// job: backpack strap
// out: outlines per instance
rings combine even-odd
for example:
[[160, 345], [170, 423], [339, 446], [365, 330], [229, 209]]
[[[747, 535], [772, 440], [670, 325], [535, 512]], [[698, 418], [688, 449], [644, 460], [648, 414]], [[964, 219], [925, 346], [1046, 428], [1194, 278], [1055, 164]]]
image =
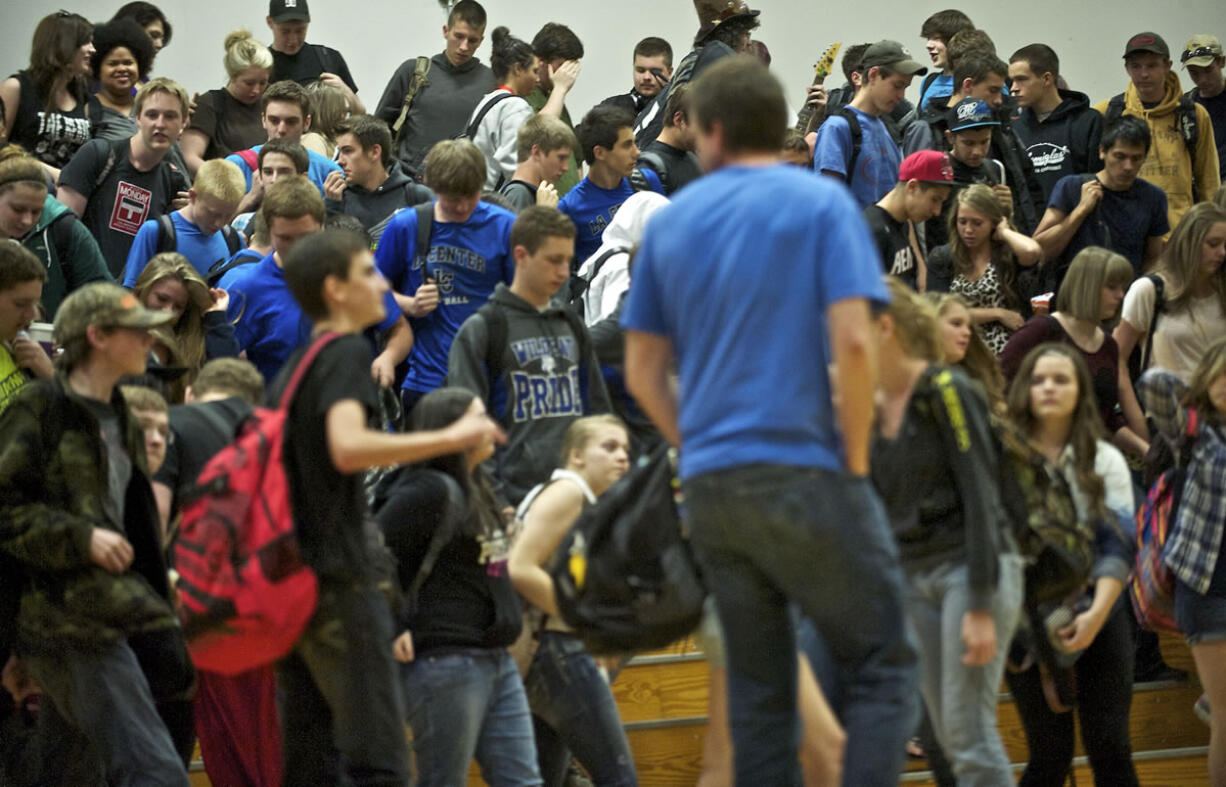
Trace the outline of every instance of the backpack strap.
[[253, 173], [259, 171], [259, 162], [258, 153], [252, 149], [244, 149], [235, 153]]
[[238, 234], [230, 224], [224, 224], [220, 231], [225, 242], [231, 258], [244, 248], [241, 239]]
[[415, 97], [421, 89], [429, 86], [428, 76], [431, 65], [430, 57], [420, 56], [415, 60], [415, 68], [408, 87], [402, 101], [401, 109], [399, 115], [391, 128], [394, 139], [393, 148], [398, 148], [401, 138], [402, 130]]
[[1191, 182], [1192, 198], [1195, 202], [1198, 186], [1196, 168], [1196, 152], [1199, 141], [1199, 125], [1196, 112], [1196, 102], [1190, 91], [1180, 97], [1176, 123], [1178, 127], [1178, 131], [1183, 139], [1188, 153], [1191, 175]]
[[844, 119], [848, 125], [851, 141], [851, 152], [848, 159], [846, 181], [850, 183], [854, 175], [855, 167], [861, 152], [863, 135], [863, 131], [859, 120], [855, 113], [846, 106], [842, 106], [835, 110], [833, 114]]
[[[1104, 236], [1104, 241], [1102, 245], [1107, 248], [1113, 248], [1112, 243], [1112, 236], [1110, 228], [1102, 218], [1099, 208], [1100, 203], [1095, 208], [1092, 215], [1099, 228], [1102, 232]], [[1097, 173], [1085, 173], [1080, 175], [1081, 181], [1083, 184], [1097, 179]], [[1161, 289], [1161, 284], [1155, 286]]]
[[[244, 265], [258, 262], [263, 258], [254, 254], [250, 256], [239, 257], [237, 251], [234, 256], [226, 260], [219, 261], [209, 268], [207, 273], [206, 280], [210, 287], [215, 287], [226, 274], [235, 268]], [[245, 249], [240, 249], [240, 251], [245, 251]]]
[[939, 76], [939, 72], [932, 72], [925, 76], [921, 84], [919, 99], [917, 103], [917, 107], [922, 107], [926, 93]]
[[173, 252], [177, 250], [177, 231], [170, 214], [161, 214], [157, 218], [158, 235], [156, 247], [158, 253], [162, 253]]
[[463, 137], [473, 141], [482, 122], [495, 105], [509, 98], [519, 98], [527, 103], [526, 100], [510, 92], [502, 92], [494, 95], [482, 106], [467, 126], [463, 135]]
[[487, 343], [485, 359], [491, 387], [500, 380], [504, 373], [503, 356], [508, 343], [508, 336], [509, 330], [506, 315], [501, 309], [492, 303], [487, 302], [480, 307], [477, 312], [486, 324], [487, 332]]
[[114, 170], [118, 162], [119, 154], [119, 145], [123, 145], [126, 149], [129, 143], [128, 139], [112, 141], [108, 146], [108, 153], [104, 165], [95, 178], [93, 186], [94, 191], [101, 187], [104, 182]]
[[662, 184], [667, 182], [668, 167], [664, 158], [658, 153], [653, 151], [641, 152], [638, 160], [640, 167], [644, 166], [655, 171], [661, 181]]
[[417, 612], [417, 601], [422, 587], [431, 574], [443, 549], [457, 533], [466, 508], [466, 500], [462, 489], [455, 479], [445, 473], [435, 470], [423, 470], [442, 480], [447, 491], [447, 502], [445, 515], [432, 534], [426, 553], [410, 585], [406, 590], [406, 609], [410, 615]]
[[341, 334], [334, 331], [326, 331], [314, 340], [298, 363], [290, 379], [281, 396], [278, 409], [287, 410], [293, 401], [300, 383], [315, 360], [323, 349], [334, 340], [340, 338]]
[[1114, 96], [1109, 100], [1104, 120], [1104, 127], [1118, 120], [1124, 114], [1125, 106], [1125, 94], [1121, 93]]
[[428, 256], [432, 231], [434, 204], [433, 200], [416, 205], [414, 209], [417, 215], [417, 229], [415, 249], [415, 262], [419, 262], [419, 266], [423, 273], [423, 281], [427, 276], [426, 261]]
[[1141, 370], [1146, 369], [1150, 362], [1155, 330], [1160, 314], [1164, 309], [1164, 280], [1156, 274], [1147, 274], [1146, 278], [1150, 280], [1155, 290], [1155, 300], [1148, 328], [1144, 350], [1141, 359]]
[[588, 362], [592, 354], [591, 339], [583, 319], [578, 313], [570, 309], [563, 308], [561, 311], [567, 321], [576, 341], [579, 358], [578, 363], [580, 373], [579, 377], [580, 393], [585, 411], [589, 411], [588, 383], [591, 371]]

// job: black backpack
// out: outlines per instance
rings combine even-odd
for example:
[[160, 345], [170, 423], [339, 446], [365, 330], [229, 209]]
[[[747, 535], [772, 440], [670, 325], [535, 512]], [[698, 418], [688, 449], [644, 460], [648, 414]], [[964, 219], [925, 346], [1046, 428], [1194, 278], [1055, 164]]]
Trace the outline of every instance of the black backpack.
[[606, 262], [615, 255], [621, 253], [628, 253], [630, 249], [623, 247], [611, 247], [594, 259], [592, 269], [586, 277], [573, 273], [564, 288], [567, 292], [567, 304], [571, 310], [581, 318], [586, 318], [584, 302], [584, 295]]
[[1152, 351], [1156, 326], [1159, 318], [1165, 307], [1164, 298], [1164, 280], [1156, 274], [1146, 274], [1144, 278], [1149, 278], [1155, 290], [1155, 299], [1153, 309], [1147, 331], [1144, 346], [1138, 345], [1134, 348], [1127, 361], [1130, 379], [1135, 383], [1152, 362]]
[[[242, 240], [236, 230], [230, 224], [224, 224], [220, 232], [227, 246], [228, 254], [226, 258], [215, 262], [210, 266], [208, 279], [210, 286], [214, 286], [220, 275], [214, 279], [214, 271], [222, 267], [240, 251], [244, 248]], [[157, 217], [158, 235], [156, 253], [177, 252], [177, 231], [172, 218], [170, 214], [163, 214]]]
[[675, 477], [672, 449], [666, 444], [644, 459], [581, 514], [560, 546], [551, 572], [560, 616], [584, 642], [590, 654], [621, 654], [661, 648], [691, 633], [700, 621], [707, 592], [678, 511], [679, 484]]
[[861, 125], [854, 112], [846, 106], [841, 106], [829, 114], [843, 118], [848, 124], [851, 142], [851, 152], [848, 160], [846, 173], [846, 181], [849, 185], [854, 175], [856, 164], [861, 153], [863, 133]]
[[[1198, 187], [1196, 173], [1196, 150], [1199, 140], [1199, 126], [1196, 113], [1196, 102], [1191, 92], [1181, 95], [1176, 113], [1176, 130], [1184, 141], [1189, 158], [1191, 174], [1191, 195], [1195, 202]], [[1110, 99], [1104, 121], [1104, 128], [1118, 120], [1125, 113], [1125, 94], [1121, 93]]]

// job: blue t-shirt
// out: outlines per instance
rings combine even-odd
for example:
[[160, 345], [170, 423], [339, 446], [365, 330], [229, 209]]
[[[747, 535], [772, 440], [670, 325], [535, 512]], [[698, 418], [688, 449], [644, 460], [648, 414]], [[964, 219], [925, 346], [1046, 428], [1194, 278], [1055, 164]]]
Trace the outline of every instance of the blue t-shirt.
[[[307, 150], [309, 163], [307, 176], [319, 189], [322, 196], [324, 189], [324, 181], [331, 171], [343, 172], [338, 164], [314, 151]], [[244, 174], [247, 190], [251, 190], [253, 171], [238, 153], [227, 156], [226, 160], [235, 163]], [[251, 148], [254, 153], [258, 154], [262, 147], [262, 145]]]
[[[576, 270], [601, 246], [603, 233], [618, 209], [635, 192], [627, 178], [623, 178], [618, 186], [613, 189], [600, 188], [587, 177], [560, 199], [557, 209], [572, 219], [577, 229], [574, 260], [572, 268]], [[657, 172], [648, 168], [641, 170], [654, 192], [665, 194]]]
[[[485, 304], [499, 282], [512, 283], [515, 265], [510, 252], [510, 232], [516, 218], [514, 212], [480, 201], [472, 215], [463, 223], [433, 221], [429, 251], [425, 265], [428, 276], [437, 283], [440, 298], [438, 307], [426, 317], [411, 320], [415, 340], [409, 358], [409, 369], [402, 388], [420, 392], [428, 392], [442, 386], [446, 377], [451, 343], [463, 322]], [[417, 261], [417, 210], [402, 210], [391, 219], [380, 240], [375, 256], [376, 265], [395, 291], [411, 296], [426, 278]]]
[[[1129, 189], [1118, 191], [1102, 188], [1102, 198], [1095, 210], [1084, 220], [1063, 252], [1060, 267], [1067, 267], [1078, 252], [1089, 246], [1103, 246], [1124, 256], [1131, 262], [1137, 275], [1141, 275], [1145, 246], [1148, 238], [1165, 235], [1170, 231], [1166, 196], [1162, 190], [1145, 180], [1138, 178]], [[1067, 215], [1075, 209], [1081, 198], [1081, 188], [1086, 179], [1081, 175], [1069, 175], [1059, 180], [1054, 187], [1048, 206], [1056, 209]]]
[[[209, 269], [215, 264], [228, 259], [232, 255], [221, 231], [208, 235], [203, 234], [197, 226], [183, 217], [179, 210], [169, 214], [176, 231], [176, 251], [184, 256], [203, 277], [207, 278]], [[149, 261], [158, 251], [160, 232], [157, 219], [145, 222], [137, 232], [128, 254], [123, 281], [125, 287], [133, 287]]]
[[894, 142], [883, 122], [848, 105], [848, 110], [856, 114], [861, 128], [861, 148], [855, 164], [855, 171], [849, 179], [847, 170], [853, 151], [851, 133], [846, 119], [837, 115], [831, 116], [820, 126], [815, 144], [814, 161], [814, 172], [831, 171], [842, 176], [863, 209], [881, 199], [897, 183], [902, 157], [901, 147]]
[[[226, 273], [217, 285], [231, 294], [227, 316], [235, 325], [235, 336], [240, 348], [246, 351], [248, 359], [260, 372], [270, 385], [286, 362], [296, 349], [308, 343], [313, 323], [303, 312], [288, 287], [281, 268], [274, 261], [274, 252], [255, 263], [241, 265]], [[386, 316], [377, 328], [381, 331], [389, 329], [402, 314], [390, 290], [385, 297]]]
[[675, 201], [650, 219], [636, 262], [621, 322], [623, 328], [665, 336], [672, 341], [680, 377], [681, 476], [687, 478], [721, 469], [763, 463], [841, 470], [841, 442], [836, 427], [827, 369], [832, 360], [826, 341], [826, 309], [833, 303], [853, 297], [888, 302], [877, 249], [851, 195], [837, 184], [788, 165], [765, 167], [727, 167], [704, 177], [702, 188], [681, 190]]

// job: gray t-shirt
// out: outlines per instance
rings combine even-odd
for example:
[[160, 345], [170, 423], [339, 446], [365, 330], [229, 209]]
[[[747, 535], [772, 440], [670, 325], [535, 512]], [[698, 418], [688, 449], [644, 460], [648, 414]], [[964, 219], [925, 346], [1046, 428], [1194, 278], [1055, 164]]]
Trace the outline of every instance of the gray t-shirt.
[[104, 503], [104, 510], [108, 517], [124, 531], [125, 500], [126, 492], [133, 473], [132, 461], [128, 454], [118, 415], [110, 404], [92, 399], [85, 399], [86, 405], [98, 419], [106, 457], [108, 496]]

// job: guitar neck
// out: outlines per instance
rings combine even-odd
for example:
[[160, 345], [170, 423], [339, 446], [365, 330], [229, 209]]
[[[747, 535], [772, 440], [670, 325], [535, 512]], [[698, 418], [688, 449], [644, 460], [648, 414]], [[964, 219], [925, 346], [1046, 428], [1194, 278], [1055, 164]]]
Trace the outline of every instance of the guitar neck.
[[[796, 131], [803, 135], [809, 133], [815, 110], [808, 102], [808, 97], [806, 94], [806, 101], [798, 113], [796, 125], [794, 127]], [[822, 86], [827, 75], [819, 72], [814, 78], [811, 84], [813, 86]]]

